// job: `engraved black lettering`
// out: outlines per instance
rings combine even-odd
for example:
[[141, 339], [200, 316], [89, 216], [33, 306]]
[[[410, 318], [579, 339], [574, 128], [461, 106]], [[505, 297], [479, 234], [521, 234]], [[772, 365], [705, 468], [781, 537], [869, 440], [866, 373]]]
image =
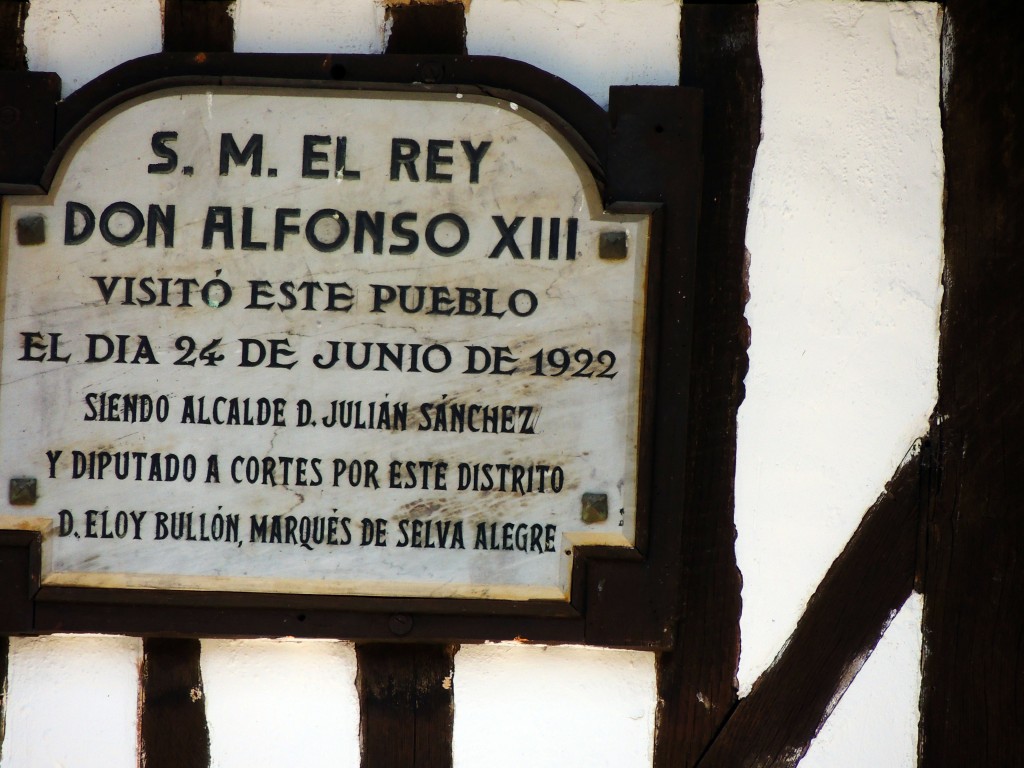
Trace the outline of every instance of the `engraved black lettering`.
[[261, 176], [262, 169], [263, 135], [258, 133], [251, 135], [244, 148], [240, 150], [231, 133], [222, 133], [220, 143], [220, 153], [219, 172], [221, 176], [228, 176], [232, 162], [236, 165], [246, 165], [251, 159], [252, 163], [250, 175], [256, 177]]
[[146, 171], [151, 174], [163, 174], [170, 173], [176, 169], [178, 160], [177, 153], [171, 148], [167, 146], [169, 142], [176, 141], [179, 133], [175, 131], [158, 131], [151, 136], [151, 148], [155, 156], [163, 158], [165, 162], [149, 164]]
[[482, 160], [491, 146], [492, 142], [488, 140], [481, 142], [478, 146], [474, 147], [471, 141], [466, 140], [462, 140], [460, 144], [470, 163], [470, 168], [469, 183], [479, 183], [480, 165]]
[[515, 239], [516, 232], [525, 219], [522, 215], [517, 217], [510, 224], [500, 215], [494, 215], [492, 219], [499, 231], [500, 239], [489, 254], [489, 258], [498, 258], [503, 251], [507, 249], [513, 258], [518, 259], [524, 259], [523, 255]]
[[420, 153], [419, 143], [414, 140], [405, 138], [392, 138], [390, 170], [390, 180], [395, 181], [400, 180], [402, 167], [404, 167], [410, 181], [416, 182], [420, 180], [414, 163]]
[[326, 168], [313, 167], [315, 163], [325, 163], [329, 160], [326, 152], [317, 151], [316, 147], [331, 144], [330, 136], [320, 135], [305, 135], [303, 139], [302, 172], [302, 178], [328, 178], [331, 172]]
[[446, 150], [452, 150], [454, 142], [449, 140], [432, 139], [428, 141], [425, 180], [427, 181], [448, 183], [452, 181], [452, 174], [441, 171], [439, 166], [450, 166], [454, 160], [451, 154], [442, 154]]

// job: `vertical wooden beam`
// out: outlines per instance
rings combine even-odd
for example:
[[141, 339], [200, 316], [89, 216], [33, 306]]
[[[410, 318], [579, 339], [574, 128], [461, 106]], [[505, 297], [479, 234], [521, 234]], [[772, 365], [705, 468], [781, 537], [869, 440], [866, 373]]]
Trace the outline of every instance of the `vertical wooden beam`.
[[24, 24], [28, 9], [28, 0], [0, 0], [0, 71], [21, 71], [27, 69], [26, 52], [24, 41]]
[[2, 760], [5, 733], [6, 715], [6, 705], [8, 686], [9, 638], [6, 636], [0, 636], [0, 760]]
[[927, 527], [920, 766], [1020, 765], [1024, 698], [1024, 514], [1024, 450], [1020, 444], [1024, 428], [1024, 198], [1024, 57], [1021, 53], [1018, 5], [1007, 0], [948, 0], [943, 38], [944, 92], [942, 107], [946, 172], [944, 307], [941, 322], [939, 393], [937, 437], [943, 446], [940, 490]]
[[140, 764], [146, 768], [207, 768], [210, 763], [209, 737], [205, 714], [205, 702], [200, 669], [200, 641], [193, 639], [168, 639], [148, 638], [144, 640], [140, 704]]
[[466, 54], [466, 30], [465, 7], [461, 2], [432, 2], [428, 3], [388, 4], [387, 13], [391, 26], [386, 52], [390, 54]]
[[759, 139], [761, 77], [756, 38], [757, 8], [751, 4], [683, 4], [681, 84], [704, 90], [704, 176], [699, 227], [692, 384], [686, 496], [683, 551], [692, 554], [684, 565], [681, 589], [683, 600], [676, 649], [658, 659], [659, 716], [655, 747], [655, 768], [694, 766], [736, 702], [735, 679], [739, 650], [740, 576], [735, 562], [733, 521], [736, 415], [743, 394], [742, 381], [747, 368], [748, 329], [743, 315], [746, 298], [745, 229], [750, 182]]
[[168, 52], [229, 52], [233, 51], [234, 35], [233, 20], [229, 13], [230, 0], [165, 0], [163, 16], [164, 20], [164, 50]]
[[5, 731], [9, 660], [9, 638], [7, 634], [31, 631], [33, 614], [32, 599], [38, 588], [38, 566], [40, 558], [41, 537], [33, 532], [25, 531], [0, 531], [0, 583], [4, 588], [4, 594], [0, 602], [0, 634], [0, 658], [0, 760], [2, 757]]
[[360, 732], [362, 751], [362, 768], [449, 768], [452, 764], [452, 735], [454, 716], [454, 698], [453, 683], [455, 646], [419, 645], [362, 644], [356, 646], [358, 665], [357, 684], [361, 710]]

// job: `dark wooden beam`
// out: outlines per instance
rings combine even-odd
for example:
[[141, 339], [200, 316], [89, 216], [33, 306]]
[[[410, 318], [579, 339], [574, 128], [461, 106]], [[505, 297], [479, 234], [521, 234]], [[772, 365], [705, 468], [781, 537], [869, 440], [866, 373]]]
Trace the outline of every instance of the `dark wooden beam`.
[[144, 642], [140, 705], [140, 764], [148, 768], [208, 768], [210, 761], [209, 737], [205, 713], [205, 702], [200, 667], [200, 641], [195, 639], [169, 639], [147, 638]]
[[7, 686], [8, 672], [9, 646], [9, 638], [6, 636], [0, 636], [0, 760], [2, 760], [3, 748], [5, 734]]
[[21, 71], [27, 69], [26, 50], [24, 43], [24, 26], [29, 4], [27, 0], [0, 0], [0, 71]]
[[1024, 485], [1024, 451], [1020, 442], [1024, 427], [1024, 175], [1024, 56], [1021, 52], [1018, 4], [1007, 0], [948, 0], [943, 38], [944, 92], [942, 107], [946, 172], [944, 303], [941, 324], [938, 424], [935, 434], [944, 447], [940, 489], [928, 523], [924, 582], [925, 590], [921, 744], [921, 766], [1020, 765], [1024, 713]]
[[735, 528], [733, 523], [736, 416], [742, 397], [749, 335], [743, 312], [746, 299], [745, 242], [746, 213], [753, 165], [759, 140], [761, 76], [756, 39], [757, 7], [750, 4], [683, 4], [681, 84], [704, 89], [704, 177], [699, 225], [690, 423], [684, 529], [681, 621], [676, 633], [677, 649], [658, 659], [659, 713], [655, 747], [655, 768], [693, 766], [736, 702], [735, 679], [739, 650], [740, 580], [734, 553]]
[[452, 764], [452, 737], [454, 714], [453, 678], [455, 646], [380, 644], [362, 644], [356, 646], [358, 665], [357, 685], [361, 712], [360, 732], [362, 752], [362, 768], [378, 768], [382, 766], [397, 768], [449, 768]]
[[232, 4], [231, 0], [165, 0], [163, 18], [164, 50], [168, 52], [229, 52], [233, 50], [234, 38], [234, 24], [228, 10]]
[[386, 52], [390, 54], [466, 54], [466, 30], [465, 7], [461, 2], [430, 2], [387, 5], [387, 15], [391, 25]]
[[880, 638], [886, 626], [913, 590], [920, 512], [927, 500], [932, 478], [916, 458], [900, 468], [870, 510], [817, 589], [791, 638], [770, 668], [757, 680], [750, 694], [739, 703], [699, 764], [700, 768], [735, 768], [742, 765], [763, 768], [787, 768], [797, 765], [812, 740]]
[[35, 191], [42, 168], [52, 151], [55, 103], [60, 97], [60, 82], [56, 75], [49, 73], [28, 73], [24, 35], [24, 26], [29, 7], [28, 0], [0, 0], [0, 181], [12, 185], [25, 185], [25, 192]]
[[40, 574], [42, 535], [36, 531], [13, 530], [0, 530], [0, 585], [4, 587], [3, 597], [0, 601], [0, 633], [9, 634], [32, 633], [34, 621], [34, 608], [33, 601], [40, 587]]

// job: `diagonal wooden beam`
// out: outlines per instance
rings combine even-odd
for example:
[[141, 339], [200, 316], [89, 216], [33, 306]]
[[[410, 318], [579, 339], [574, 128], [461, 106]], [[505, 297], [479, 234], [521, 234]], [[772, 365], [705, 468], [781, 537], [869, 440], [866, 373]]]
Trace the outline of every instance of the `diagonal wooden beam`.
[[897, 471], [817, 588], [795, 630], [772, 665], [756, 682], [749, 696], [740, 701], [698, 765], [702, 768], [781, 768], [797, 765], [810, 743], [872, 651], [885, 628], [913, 590], [920, 514], [933, 486], [929, 465], [916, 456]]

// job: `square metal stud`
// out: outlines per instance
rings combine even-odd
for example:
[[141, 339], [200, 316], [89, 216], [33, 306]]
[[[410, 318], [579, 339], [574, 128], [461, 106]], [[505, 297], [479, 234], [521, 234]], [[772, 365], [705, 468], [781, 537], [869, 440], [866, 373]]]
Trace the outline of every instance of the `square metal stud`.
[[627, 233], [624, 231], [606, 231], [601, 233], [599, 245], [599, 258], [607, 260], [625, 260], [628, 255]]
[[46, 236], [45, 218], [39, 214], [34, 214], [21, 217], [17, 220], [16, 227], [17, 239], [18, 245], [35, 245], [44, 244]]
[[22, 478], [11, 478], [9, 485], [9, 504], [17, 506], [31, 506], [35, 504], [37, 500], [37, 482], [35, 478]]
[[608, 499], [606, 494], [600, 493], [584, 493], [582, 496], [581, 509], [581, 519], [585, 524], [590, 524], [607, 521], [608, 517]]

